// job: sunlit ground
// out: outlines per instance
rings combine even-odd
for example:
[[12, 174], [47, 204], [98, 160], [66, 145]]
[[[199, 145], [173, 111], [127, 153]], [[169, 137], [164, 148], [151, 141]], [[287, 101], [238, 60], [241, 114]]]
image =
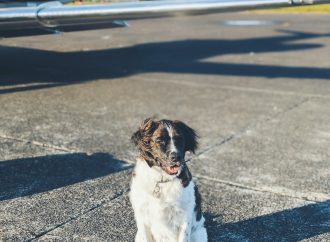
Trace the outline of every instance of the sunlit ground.
[[289, 7], [273, 9], [263, 10], [258, 10], [255, 12], [269, 13], [273, 13], [271, 12], [278, 13], [330, 13], [330, 4], [323, 4], [319, 5], [309, 5], [293, 7]]
[[[263, 10], [257, 10], [254, 12], [270, 13], [274, 12], [276, 13], [280, 12], [281, 13], [330, 13], [330, 4], [322, 4], [320, 5], [309, 5], [303, 6], [289, 7], [273, 9]], [[87, 1], [83, 1], [80, 3], [81, 2], [76, 2], [68, 3], [68, 5], [90, 4], [98, 4], [102, 3], [103, 4], [108, 3], [112, 3], [111, 2], [99, 1], [100, 2]], [[119, 0], [115, 1], [112, 2], [127, 2], [128, 1], [122, 1]]]

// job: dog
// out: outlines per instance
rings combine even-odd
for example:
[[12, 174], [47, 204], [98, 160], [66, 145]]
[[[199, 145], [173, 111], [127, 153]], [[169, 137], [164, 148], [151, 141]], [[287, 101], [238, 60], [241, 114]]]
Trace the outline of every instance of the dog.
[[130, 193], [130, 201], [133, 208], [138, 230], [134, 242], [207, 242], [207, 234], [204, 224], [205, 219], [202, 214], [201, 207], [201, 196], [197, 187], [192, 180], [192, 176], [185, 162], [185, 152], [189, 151], [194, 153], [198, 145], [196, 132], [184, 123], [180, 121], [162, 120], [156, 121], [150, 118], [144, 120], [137, 131], [132, 135], [131, 139], [140, 152], [133, 172]]

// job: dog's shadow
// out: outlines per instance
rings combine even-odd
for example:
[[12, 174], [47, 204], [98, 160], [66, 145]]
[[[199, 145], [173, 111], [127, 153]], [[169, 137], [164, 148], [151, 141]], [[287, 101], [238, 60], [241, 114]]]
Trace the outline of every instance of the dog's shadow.
[[299, 241], [317, 236], [324, 236], [321, 238], [330, 240], [330, 227], [330, 200], [328, 200], [323, 202], [315, 203], [291, 209], [281, 211], [253, 218], [232, 223], [221, 223], [221, 215], [209, 213], [203, 213], [206, 220], [205, 225], [208, 231], [209, 241], [217, 242], [222, 241], [282, 241]]
[[96, 153], [90, 156], [83, 153], [75, 153], [73, 154], [67, 154], [51, 155], [2, 161], [0, 161], [0, 201], [19, 197], [32, 195], [38, 193], [49, 191], [58, 188], [67, 186], [76, 183], [108, 175], [129, 168], [124, 162], [113, 158], [112, 154], [100, 153]]

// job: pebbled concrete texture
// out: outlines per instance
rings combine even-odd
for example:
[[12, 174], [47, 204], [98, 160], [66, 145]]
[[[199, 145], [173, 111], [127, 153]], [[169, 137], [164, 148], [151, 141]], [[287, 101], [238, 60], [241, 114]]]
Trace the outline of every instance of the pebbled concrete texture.
[[[133, 241], [136, 230], [133, 213], [128, 200], [129, 183], [136, 152], [129, 139], [142, 120], [151, 116], [182, 120], [197, 130], [200, 137], [200, 147], [195, 155], [188, 154], [188, 162], [203, 197], [203, 209], [210, 241], [330, 241], [330, 148], [330, 110], [330, 59], [328, 54], [330, 50], [328, 15], [290, 15], [237, 13], [132, 21], [130, 28], [79, 32], [55, 36], [46, 36], [0, 39], [0, 51], [3, 61], [0, 72], [0, 241]], [[275, 20], [279, 24], [272, 26], [229, 27], [222, 24], [228, 19], [247, 19]]]
[[2, 166], [2, 175], [1, 173], [2, 185], [0, 191], [1, 208], [0, 209], [1, 217], [0, 221], [2, 230], [1, 231], [2, 239], [6, 241], [11, 239], [20, 241], [29, 239], [52, 230], [57, 227], [85, 214], [127, 192], [130, 174], [129, 167], [121, 162], [114, 159], [107, 154], [94, 154], [90, 156], [83, 154], [61, 154], [59, 155], [51, 155], [6, 161]]
[[281, 192], [293, 196], [301, 196], [307, 199], [323, 201], [330, 198], [328, 193], [329, 189], [329, 171], [328, 167], [330, 154], [329, 145], [330, 143], [328, 118], [330, 114], [327, 107], [328, 100], [322, 101], [322, 104], [316, 101], [306, 99], [289, 112], [280, 114], [270, 120], [266, 120], [267, 125], [259, 124], [252, 129], [248, 129], [238, 134], [240, 136], [237, 140], [234, 136], [232, 141], [223, 145], [217, 149], [204, 153], [198, 157], [196, 162], [192, 162], [193, 166], [198, 166], [199, 160], [209, 159], [208, 165], [198, 170], [203, 174], [214, 177], [220, 177], [226, 180], [232, 181], [251, 186], [263, 187]]

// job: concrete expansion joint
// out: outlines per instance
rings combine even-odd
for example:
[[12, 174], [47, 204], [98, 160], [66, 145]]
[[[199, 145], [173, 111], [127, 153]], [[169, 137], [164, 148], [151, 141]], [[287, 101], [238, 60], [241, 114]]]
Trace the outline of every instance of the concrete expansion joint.
[[[266, 94], [290, 96], [304, 97], [320, 99], [329, 99], [330, 97], [330, 96], [321, 94], [303, 93], [296, 92], [292, 91], [285, 91], [275, 90], [263, 89], [247, 87], [240, 87], [227, 85], [223, 85], [218, 87], [222, 89], [227, 89], [229, 90], [245, 92], [258, 93]], [[213, 86], [209, 85], [214, 88], [218, 86], [212, 85]]]
[[[317, 94], [300, 92], [290, 91], [286, 91], [267, 89], [248, 87], [241, 86], [225, 85], [220, 85], [208, 83], [208, 84], [193, 83], [189, 81], [180, 80], [176, 80], [170, 79], [172, 80], [166, 80], [166, 83], [172, 83], [172, 84], [188, 86], [193, 87], [207, 87], [221, 89], [226, 90], [230, 90], [240, 92], [244, 92], [257, 93], [287, 96], [293, 96], [304, 97], [320, 99], [329, 99], [330, 97], [329, 95], [323, 94]], [[153, 82], [164, 83], [164, 81], [160, 80], [156, 80], [153, 78], [143, 77], [143, 80], [149, 82]]]
[[195, 159], [200, 156], [213, 150], [213, 149], [225, 144], [238, 137], [245, 134], [252, 129], [256, 128], [259, 124], [262, 124], [267, 122], [275, 118], [285, 114], [293, 110], [298, 108], [310, 100], [310, 98], [304, 98], [303, 100], [290, 106], [286, 109], [282, 111], [276, 113], [262, 120], [255, 123], [255, 124], [247, 126], [247, 128], [240, 130], [237, 132], [219, 140], [213, 145], [205, 148], [205, 149], [198, 153], [193, 157], [187, 160], [188, 161], [194, 160]]
[[300, 192], [292, 191], [283, 187], [282, 192], [280, 192], [270, 187], [254, 187], [238, 183], [225, 180], [223, 180], [202, 175], [198, 174], [194, 174], [195, 178], [202, 179], [214, 182], [216, 182], [223, 185], [233, 187], [239, 189], [265, 193], [269, 193], [273, 194], [292, 198], [315, 203], [320, 202], [322, 202], [330, 199], [330, 196], [326, 194], [320, 193], [311, 195]]
[[30, 140], [21, 138], [18, 138], [2, 134], [0, 134], [0, 138], [14, 141], [21, 142], [28, 144], [31, 144], [37, 146], [54, 150], [68, 152], [72, 153], [77, 152], [77, 150], [71, 149], [70, 149], [63, 147], [53, 145], [40, 142], [34, 140]]
[[220, 140], [213, 145], [205, 148], [205, 149], [197, 153], [196, 156], [189, 159], [186, 161], [190, 161], [193, 160], [202, 155], [206, 153], [207, 153], [215, 148], [220, 146], [228, 142], [237, 137], [240, 133], [239, 131], [237, 134], [233, 134], [225, 138]]
[[308, 97], [305, 98], [300, 101], [301, 102], [296, 103], [291, 106], [290, 106], [286, 109], [278, 113], [272, 117], [271, 118], [277, 117], [279, 116], [287, 113], [302, 106], [302, 105], [306, 103], [311, 99]]
[[34, 235], [32, 238], [25, 240], [25, 242], [28, 242], [33, 241], [59, 228], [64, 226], [69, 223], [76, 220], [100, 207], [104, 206], [105, 204], [109, 203], [114, 200], [128, 193], [128, 191], [130, 190], [126, 189], [110, 199], [106, 199], [100, 202], [88, 209], [70, 217], [70, 218], [60, 223], [56, 224], [50, 228], [43, 231], [37, 234], [33, 232], [29, 231], [30, 233]]

